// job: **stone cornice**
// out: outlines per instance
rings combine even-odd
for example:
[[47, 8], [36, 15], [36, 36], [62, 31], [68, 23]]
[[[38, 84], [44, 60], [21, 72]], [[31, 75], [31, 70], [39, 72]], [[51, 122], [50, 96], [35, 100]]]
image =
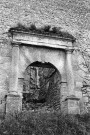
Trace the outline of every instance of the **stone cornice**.
[[21, 33], [25, 32], [23, 33], [27, 33], [30, 34], [28, 33], [32, 34], [30, 33], [37, 35], [35, 34], [46, 36], [54, 37], [55, 38], [59, 38], [63, 40], [67, 40], [73, 43], [74, 42], [76, 41], [76, 38], [72, 35], [66, 31], [62, 31], [61, 29], [63, 28], [59, 27], [51, 27], [50, 25], [46, 25], [42, 27], [40, 27], [40, 28], [35, 26], [35, 24], [31, 24], [30, 26], [21, 25], [23, 24], [19, 23], [14, 27], [11, 27], [8, 32], [11, 33], [12, 36], [14, 33], [14, 32], [18, 32], [19, 33], [20, 32]]
[[13, 37], [13, 34], [17, 33], [21, 33], [33, 35], [37, 35], [51, 38], [62, 39], [60, 40], [66, 41], [64, 40], [71, 42], [75, 42], [76, 39], [71, 35], [73, 37], [66, 36], [68, 37], [62, 36], [61, 36], [58, 34], [52, 34], [46, 33], [48, 32], [41, 34], [43, 33], [39, 33], [30, 31], [26, 32], [28, 31], [18, 30], [13, 30], [10, 32], [12, 35]]
[[60, 37], [52, 36], [45, 35], [32, 33], [28, 32], [30, 33], [26, 32], [21, 32], [13, 31], [12, 42], [13, 44], [24, 45], [22, 44], [26, 45], [30, 46], [30, 45], [42, 47], [48, 47], [60, 49], [65, 49], [65, 50], [69, 49], [73, 49], [72, 42], [68, 40], [64, 40]]

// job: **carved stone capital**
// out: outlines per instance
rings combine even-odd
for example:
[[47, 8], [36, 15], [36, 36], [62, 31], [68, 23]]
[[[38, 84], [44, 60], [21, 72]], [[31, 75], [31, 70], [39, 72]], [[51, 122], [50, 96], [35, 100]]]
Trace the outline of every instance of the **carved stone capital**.
[[79, 101], [80, 99], [74, 95], [70, 95], [66, 97], [65, 101], [68, 100], [74, 100]]
[[20, 44], [21, 46], [21, 43], [19, 42], [13, 42], [11, 43], [13, 47], [19, 47]]
[[66, 53], [68, 54], [72, 54], [74, 50], [73, 48], [71, 49], [66, 49]]

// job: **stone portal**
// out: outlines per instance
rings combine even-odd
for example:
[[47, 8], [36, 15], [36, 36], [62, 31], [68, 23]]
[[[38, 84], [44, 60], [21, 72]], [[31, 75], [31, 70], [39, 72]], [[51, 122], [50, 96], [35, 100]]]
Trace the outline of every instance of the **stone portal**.
[[[12, 33], [13, 34], [12, 39], [12, 43], [11, 41], [12, 47], [12, 59], [11, 72], [10, 85], [9, 92], [7, 96], [7, 101], [6, 110], [7, 114], [9, 112], [21, 111], [23, 109], [22, 108], [23, 88], [25, 75], [25, 71], [30, 64], [37, 62], [45, 64], [46, 62], [47, 64], [49, 63], [54, 66], [57, 70], [60, 77], [60, 104], [61, 104], [60, 108], [63, 113], [79, 113], [78, 108], [78, 102], [77, 98], [74, 97], [73, 99], [71, 98], [74, 94], [74, 80], [72, 66], [72, 59], [71, 61], [73, 49], [72, 40], [67, 38], [65, 38], [65, 39], [58, 36], [48, 36], [40, 34], [35, 34], [28, 32], [19, 32], [14, 30]], [[72, 101], [73, 101], [73, 105], [71, 107], [70, 105]]]

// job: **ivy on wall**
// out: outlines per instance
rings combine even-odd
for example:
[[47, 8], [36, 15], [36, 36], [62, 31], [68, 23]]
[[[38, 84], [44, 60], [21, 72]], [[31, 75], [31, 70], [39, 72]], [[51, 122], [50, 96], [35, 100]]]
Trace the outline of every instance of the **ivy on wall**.
[[12, 34], [13, 34], [14, 31], [21, 32], [26, 32], [30, 33], [39, 34], [50, 36], [61, 37], [63, 39], [72, 40], [70, 41], [75, 42], [76, 38], [75, 40], [75, 37], [67, 32], [64, 32], [58, 29], [60, 28], [56, 27], [51, 28], [51, 26], [49, 25], [43, 26], [45, 27], [38, 28], [34, 25], [36, 24], [31, 24], [30, 27], [27, 27], [19, 23], [18, 23], [16, 27], [14, 27], [10, 28], [8, 32]]

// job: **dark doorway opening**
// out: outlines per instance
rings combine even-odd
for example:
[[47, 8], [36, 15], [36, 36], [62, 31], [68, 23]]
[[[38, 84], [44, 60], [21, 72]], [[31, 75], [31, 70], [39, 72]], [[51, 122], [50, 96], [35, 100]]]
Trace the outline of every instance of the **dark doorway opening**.
[[36, 110], [45, 108], [45, 107], [50, 110], [51, 108], [54, 109], [60, 109], [60, 81], [61, 79], [59, 74], [57, 70], [52, 64], [48, 63], [35, 62], [33, 63], [26, 68], [24, 81], [23, 88], [23, 110]]

